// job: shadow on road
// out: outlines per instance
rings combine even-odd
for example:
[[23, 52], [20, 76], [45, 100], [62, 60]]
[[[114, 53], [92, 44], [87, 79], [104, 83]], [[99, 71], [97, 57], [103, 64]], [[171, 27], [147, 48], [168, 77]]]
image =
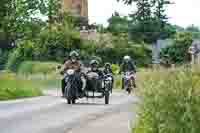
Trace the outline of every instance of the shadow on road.
[[106, 105], [103, 103], [91, 103], [87, 102], [89, 103], [77, 103], [73, 105], [85, 106], [83, 105], [88, 105], [91, 106], [89, 105], [98, 106], [96, 105], [101, 106], [108, 106], [110, 105]]

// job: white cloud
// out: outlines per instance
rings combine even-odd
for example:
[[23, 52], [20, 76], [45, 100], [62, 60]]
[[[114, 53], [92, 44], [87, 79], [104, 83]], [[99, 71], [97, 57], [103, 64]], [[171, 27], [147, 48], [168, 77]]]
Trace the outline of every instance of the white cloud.
[[116, 0], [89, 0], [89, 15], [90, 23], [95, 23], [95, 22], [97, 23], [106, 25], [107, 23], [108, 18], [110, 18], [115, 11], [118, 11], [120, 14], [125, 15], [126, 15], [133, 9], [129, 6], [127, 6], [120, 2], [121, 3], [116, 2]]
[[[168, 15], [170, 18], [170, 22], [173, 22], [171, 23], [186, 27], [187, 26], [193, 24], [200, 26], [200, 0], [171, 0], [175, 2], [175, 4], [170, 6], [168, 12], [167, 10]], [[94, 22], [106, 25], [107, 23], [107, 19], [111, 16], [114, 11], [117, 11], [123, 15], [127, 15], [129, 13], [134, 10], [134, 7], [127, 6], [122, 3], [117, 3], [116, 0], [89, 0], [89, 18], [91, 23], [95, 23]]]
[[185, 27], [189, 25], [194, 24], [200, 26], [200, 10], [199, 5], [200, 7], [200, 1], [198, 0], [172, 0], [176, 3], [175, 4], [170, 6], [168, 12], [169, 17], [171, 17], [170, 20], [171, 22]]

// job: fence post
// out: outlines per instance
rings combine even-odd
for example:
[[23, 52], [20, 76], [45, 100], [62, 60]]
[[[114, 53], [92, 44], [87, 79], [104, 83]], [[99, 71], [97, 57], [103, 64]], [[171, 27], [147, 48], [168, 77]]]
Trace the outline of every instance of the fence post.
[[195, 55], [193, 54], [191, 54], [191, 65], [194, 65], [195, 63]]

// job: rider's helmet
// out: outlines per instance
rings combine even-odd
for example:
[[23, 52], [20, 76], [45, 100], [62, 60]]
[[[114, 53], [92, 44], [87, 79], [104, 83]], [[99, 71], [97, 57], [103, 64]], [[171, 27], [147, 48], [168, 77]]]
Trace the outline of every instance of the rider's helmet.
[[105, 66], [103, 67], [107, 68], [111, 68], [111, 64], [109, 63], [105, 63]]
[[125, 56], [124, 56], [123, 60], [125, 60], [123, 61], [127, 63], [131, 61], [131, 57], [127, 55]]
[[96, 60], [92, 60], [91, 59], [90, 64], [92, 70], [97, 70], [98, 68], [99, 62]]
[[76, 62], [78, 60], [79, 56], [78, 52], [74, 51], [73, 51], [71, 52], [70, 52], [69, 56], [72, 62]]

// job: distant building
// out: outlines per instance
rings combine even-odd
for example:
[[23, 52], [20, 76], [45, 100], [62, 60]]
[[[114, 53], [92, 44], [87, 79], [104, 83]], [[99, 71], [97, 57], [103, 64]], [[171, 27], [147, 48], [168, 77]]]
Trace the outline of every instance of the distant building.
[[61, 3], [62, 7], [63, 12], [64, 11], [68, 11], [72, 13], [73, 15], [77, 16], [82, 17], [88, 20], [88, 0], [62, 0], [62, 5]]
[[196, 39], [194, 40], [193, 41], [193, 42], [190, 48], [192, 48], [192, 50], [190, 54], [191, 54], [192, 57], [193, 55], [192, 59], [191, 63], [192, 62], [196, 64], [200, 64], [200, 40]]
[[96, 40], [98, 37], [97, 38], [98, 34], [96, 30], [89, 30], [84, 29], [80, 30], [81, 39], [82, 38], [88, 40]]
[[80, 30], [80, 34], [82, 39], [88, 40], [92, 40], [98, 42], [103, 41], [107, 41], [107, 43], [110, 39], [111, 35], [109, 34], [103, 33], [103, 34], [96, 31], [98, 30], [95, 29], [89, 29], [85, 30]]
[[152, 47], [152, 63], [155, 64], [160, 64], [160, 53], [162, 49], [167, 47], [168, 46], [173, 44], [173, 40], [171, 39], [166, 39], [164, 40], [158, 40], [157, 43], [153, 44]]

